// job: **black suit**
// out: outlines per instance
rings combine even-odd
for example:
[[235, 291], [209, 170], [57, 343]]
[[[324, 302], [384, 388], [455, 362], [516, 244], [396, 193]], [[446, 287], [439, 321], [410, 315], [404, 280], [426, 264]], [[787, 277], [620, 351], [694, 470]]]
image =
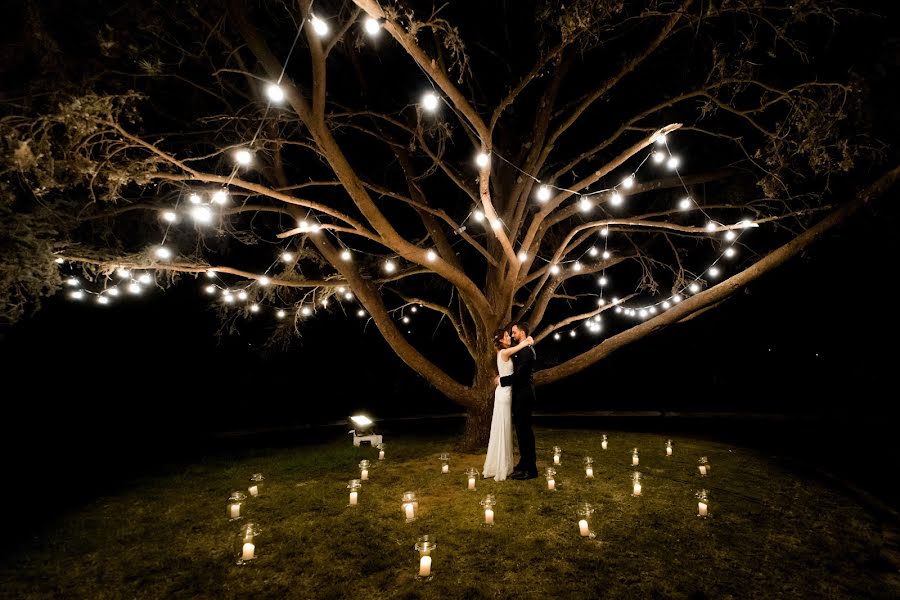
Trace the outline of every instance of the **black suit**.
[[514, 370], [512, 374], [500, 378], [500, 385], [504, 387], [512, 386], [511, 401], [512, 416], [516, 431], [519, 447], [520, 458], [515, 470], [526, 472], [533, 475], [537, 475], [535, 441], [532, 425], [532, 412], [535, 402], [535, 390], [533, 382], [534, 365], [536, 360], [536, 354], [532, 346], [528, 346], [512, 356]]

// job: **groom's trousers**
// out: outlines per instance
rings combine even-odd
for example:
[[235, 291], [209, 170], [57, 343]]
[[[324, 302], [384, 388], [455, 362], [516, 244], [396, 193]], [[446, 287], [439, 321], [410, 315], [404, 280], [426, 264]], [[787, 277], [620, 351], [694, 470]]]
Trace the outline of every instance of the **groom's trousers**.
[[521, 407], [514, 411], [513, 417], [519, 449], [520, 458], [516, 470], [522, 471], [531, 474], [537, 474], [535, 440], [532, 425], [532, 412], [530, 408]]

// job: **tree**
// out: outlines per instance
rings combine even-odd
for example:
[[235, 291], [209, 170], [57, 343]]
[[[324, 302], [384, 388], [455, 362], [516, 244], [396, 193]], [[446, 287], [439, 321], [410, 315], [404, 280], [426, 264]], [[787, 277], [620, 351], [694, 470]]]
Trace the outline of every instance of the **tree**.
[[[814, 60], [828, 44], [840, 45], [838, 22], [861, 17], [825, 0], [778, 2], [609, 1], [537, 2], [477, 6], [459, 2], [436, 9], [399, 2], [268, 3], [257, 7], [235, 0], [228, 5], [186, 1], [163, 13], [156, 7], [98, 16], [94, 49], [75, 61], [60, 55], [53, 25], [30, 3], [24, 9], [36, 73], [20, 71], [21, 96], [7, 101], [1, 130], [5, 148], [4, 215], [10, 224], [2, 273], [9, 319], [64, 283], [55, 259], [67, 273], [78, 267], [90, 284], [72, 293], [105, 301], [138, 271], [173, 282], [178, 276], [207, 274], [228, 327], [259, 312], [274, 315], [273, 341], [297, 333], [305, 319], [343, 310], [371, 321], [391, 349], [413, 370], [468, 412], [466, 442], [475, 447], [487, 439], [495, 376], [494, 329], [527, 318], [539, 343], [584, 323], [593, 337], [535, 375], [541, 385], [581, 371], [627, 344], [714, 307], [747, 283], [786, 260], [893, 183], [896, 169], [849, 201], [834, 201], [830, 189], [845, 190], [856, 163], [876, 158], [880, 149], [855, 118], [864, 90], [840, 68]], [[459, 343], [450, 352], [415, 346], [402, 325], [418, 308], [433, 312]]]

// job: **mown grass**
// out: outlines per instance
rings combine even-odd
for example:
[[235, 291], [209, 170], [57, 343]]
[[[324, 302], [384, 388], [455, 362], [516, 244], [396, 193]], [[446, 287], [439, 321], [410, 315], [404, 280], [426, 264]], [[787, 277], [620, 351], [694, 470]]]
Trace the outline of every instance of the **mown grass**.
[[[0, 568], [3, 597], [130, 598], [349, 598], [597, 598], [900, 597], [900, 588], [879, 556], [883, 528], [873, 515], [839, 491], [791, 473], [750, 450], [676, 436], [674, 457], [665, 457], [663, 436], [610, 432], [610, 450], [602, 452], [598, 432], [541, 429], [537, 431], [539, 468], [548, 466], [552, 445], [564, 448], [556, 492], [547, 491], [544, 478], [525, 482], [479, 480], [477, 492], [467, 491], [463, 470], [481, 466], [483, 456], [452, 453], [451, 474], [441, 475], [438, 453], [453, 450], [455, 439], [406, 436], [388, 440], [387, 460], [374, 466], [356, 507], [348, 507], [347, 480], [358, 476], [357, 462], [377, 455], [372, 448], [353, 448], [347, 438], [323, 445], [252, 452], [238, 459], [212, 459], [166, 476], [139, 480], [122, 492], [73, 511]], [[258, 559], [236, 567], [233, 540], [239, 527], [225, 518], [228, 493], [246, 488], [254, 472], [265, 474], [261, 495], [244, 503], [242, 514], [263, 528], [257, 540]], [[418, 558], [413, 546], [418, 536], [428, 533], [437, 538], [432, 581], [415, 580]], [[586, 501], [596, 506], [594, 541], [578, 536], [576, 507]], [[399, 497], [408, 489], [419, 494], [421, 517], [410, 525], [404, 522]], [[643, 497], [631, 497], [630, 448], [640, 447]], [[497, 498], [495, 527], [483, 528], [479, 502], [489, 492]], [[710, 491], [711, 520], [698, 519], [694, 492], [702, 487]], [[713, 466], [710, 477], [700, 480], [695, 463], [700, 455], [708, 456]], [[585, 480], [581, 459], [593, 455], [595, 480]]]

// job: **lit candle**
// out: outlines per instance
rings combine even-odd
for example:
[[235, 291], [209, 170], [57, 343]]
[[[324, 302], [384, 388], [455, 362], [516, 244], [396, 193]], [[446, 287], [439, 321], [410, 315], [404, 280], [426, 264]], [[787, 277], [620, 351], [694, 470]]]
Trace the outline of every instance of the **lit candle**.
[[431, 557], [426, 555], [421, 557], [420, 561], [419, 574], [420, 577], [429, 577], [431, 574], [431, 569], [432, 561]]
[[637, 496], [641, 495], [641, 491], [642, 487], [640, 483], [634, 483], [633, 489], [633, 493], [636, 497]]
[[240, 503], [229, 504], [229, 509], [228, 513], [230, 519], [237, 519], [240, 515]]
[[476, 482], [475, 478], [470, 477], [468, 480], [468, 489], [471, 490], [475, 490], [475, 482]]
[[493, 510], [488, 508], [489, 509], [485, 509], [485, 523], [488, 525], [493, 525], [494, 523], [494, 512]]
[[666, 454], [667, 456], [671, 456], [673, 451], [671, 446], [667, 446], [666, 450]]
[[555, 480], [553, 479], [548, 479], [548, 489], [551, 490], [555, 490]]
[[442, 472], [443, 474], [447, 474], [449, 471], [449, 466], [448, 464], [444, 464], [442, 467]]
[[580, 535], [583, 537], [588, 537], [590, 533], [587, 520], [581, 519], [578, 524], [579, 526]]
[[257, 485], [253, 485], [248, 488], [250, 495], [255, 497], [258, 496], [259, 492], [258, 487]]
[[368, 470], [366, 469], [362, 469], [361, 472], [361, 480], [368, 480]]
[[591, 467], [587, 467], [586, 470], [586, 477], [589, 478], [593, 478], [594, 474], [593, 475], [593, 470]]
[[350, 497], [349, 499], [350, 505], [357, 505], [358, 503], [358, 492], [354, 491], [350, 491]]
[[255, 547], [253, 543], [248, 542], [243, 544], [242, 551], [242, 560], [246, 561], [254, 559]]
[[701, 476], [705, 476], [707, 473], [707, 467], [704, 465], [700, 465], [699, 467], [699, 471], [701, 475]]
[[560, 455], [555, 453], [553, 463], [554, 461], [554, 465], [560, 465]]
[[698, 502], [698, 504], [699, 516], [703, 517], [707, 516], [708, 512], [708, 505], [705, 503], [701, 501], [702, 502]]
[[384, 450], [380, 450], [379, 453], [379, 460], [384, 460], [385, 456], [385, 452]]
[[608, 446], [608, 444], [607, 440], [603, 440], [601, 443], [601, 446], [603, 450], [607, 450]]
[[639, 457], [637, 452], [636, 451], [633, 453], [632, 460], [632, 465], [635, 466], [639, 465]]
[[414, 505], [411, 503], [405, 503], [404, 506], [405, 513], [407, 520], [412, 520], [414, 517]]

